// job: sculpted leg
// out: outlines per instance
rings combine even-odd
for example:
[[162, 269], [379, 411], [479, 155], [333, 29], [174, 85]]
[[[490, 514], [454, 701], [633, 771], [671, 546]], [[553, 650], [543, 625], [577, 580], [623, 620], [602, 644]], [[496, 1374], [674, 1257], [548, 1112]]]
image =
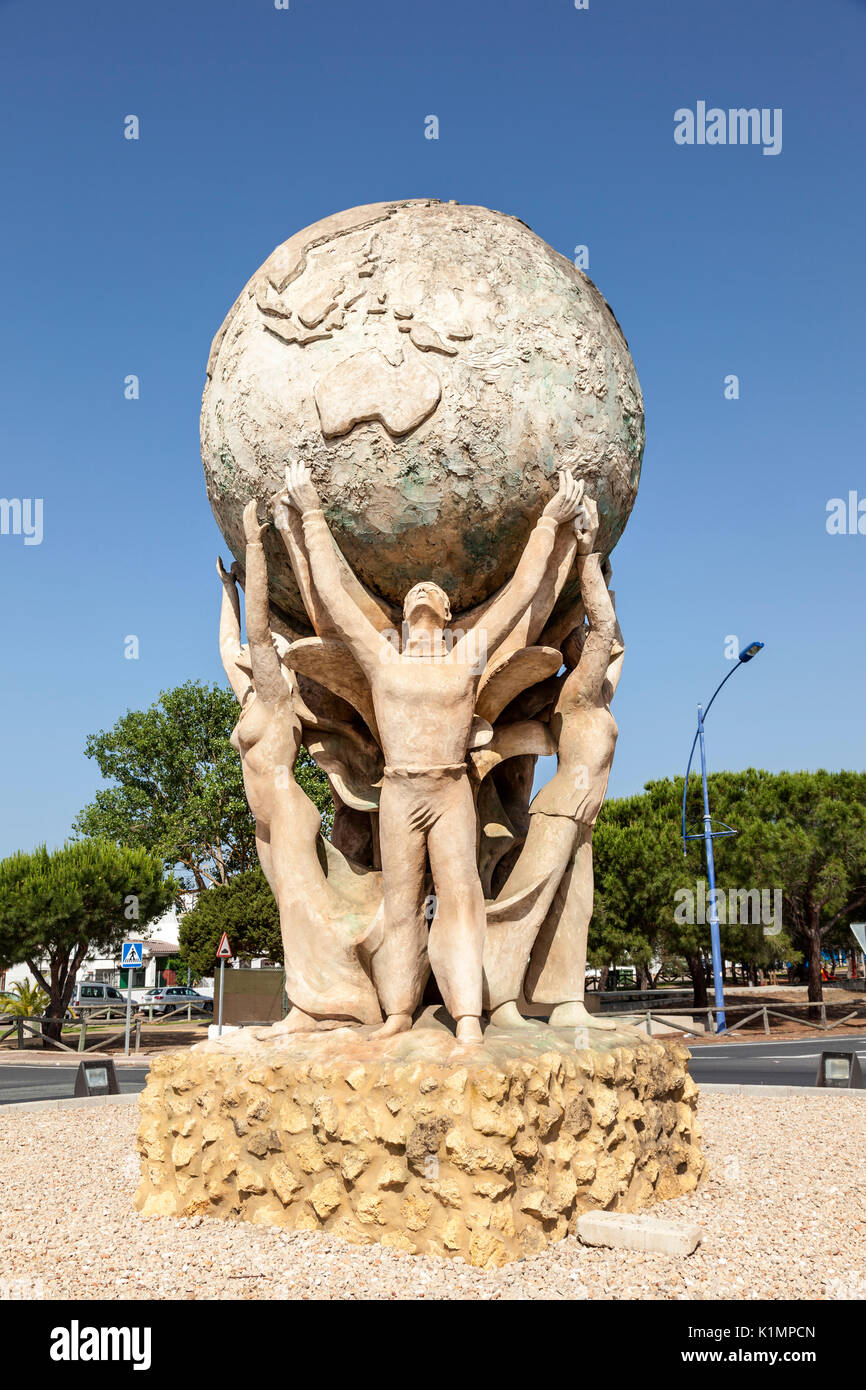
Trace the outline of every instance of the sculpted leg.
[[[534, 1003], [553, 1004], [549, 1020], [550, 1026], [559, 1028], [588, 1027], [595, 1029], [624, 1031], [620, 1022], [588, 1013], [584, 999], [588, 930], [592, 914], [593, 894], [592, 832], [590, 827], [577, 825], [578, 841], [573, 862], [556, 895], [533, 950], [525, 986], [526, 997]], [[544, 814], [537, 814], [533, 819], [549, 819]]]
[[379, 828], [383, 877], [384, 929], [382, 942], [371, 958], [372, 977], [387, 1021], [377, 1033], [386, 1036], [410, 1029], [413, 1014], [419, 1003], [429, 968], [426, 951], [427, 922], [424, 915], [426, 860], [426, 840], [423, 819], [418, 812], [414, 787], [408, 779], [386, 776], [381, 795]]
[[[577, 841], [572, 862], [564, 876], [533, 947], [525, 987], [526, 998], [534, 1003], [554, 1005], [551, 1021], [558, 1019], [554, 1026], [570, 1026], [569, 1012], [579, 1013], [573, 1006], [583, 1006], [588, 931], [593, 904], [592, 828], [577, 826]], [[536, 813], [532, 821], [562, 820], [566, 818]], [[583, 1010], [578, 1021], [596, 1026], [596, 1021]]]
[[442, 810], [429, 832], [428, 849], [437, 902], [436, 912], [430, 931], [428, 946], [430, 961], [446, 1007], [457, 1025], [457, 1038], [461, 1041], [481, 1041], [483, 948], [486, 927], [484, 899], [475, 858], [476, 819], [469, 779], [462, 776], [440, 781], [435, 793]]
[[533, 946], [550, 909], [578, 837], [577, 825], [567, 817], [535, 814], [530, 817], [530, 828], [519, 858], [494, 904], [487, 905], [487, 931], [484, 948], [484, 974], [491, 1022], [500, 1027], [534, 1027], [520, 1015], [517, 1005]]

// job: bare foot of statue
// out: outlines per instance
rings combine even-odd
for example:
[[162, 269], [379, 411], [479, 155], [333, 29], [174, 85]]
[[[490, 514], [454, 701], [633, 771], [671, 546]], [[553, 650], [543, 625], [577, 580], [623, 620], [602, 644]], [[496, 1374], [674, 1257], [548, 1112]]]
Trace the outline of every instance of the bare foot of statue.
[[554, 1006], [549, 1019], [549, 1026], [555, 1028], [589, 1027], [597, 1029], [614, 1031], [618, 1029], [624, 1031], [614, 1017], [589, 1014], [582, 1001], [567, 1001]]
[[483, 1036], [479, 1017], [466, 1015], [456, 1019], [456, 1037], [459, 1042], [479, 1042], [483, 1041]]
[[255, 1035], [257, 1039], [266, 1040], [281, 1035], [314, 1031], [317, 1027], [317, 1020], [311, 1016], [305, 1013], [294, 1005], [287, 1016], [283, 1020], [264, 1029], [257, 1030]]
[[496, 1027], [512, 1029], [532, 1029], [537, 1026], [535, 1022], [531, 1021], [520, 1014], [516, 1001], [508, 1001], [490, 1011], [490, 1023]]
[[412, 1025], [412, 1014], [394, 1014], [387, 1017], [385, 1023], [372, 1034], [373, 1037], [389, 1037], [410, 1030]]

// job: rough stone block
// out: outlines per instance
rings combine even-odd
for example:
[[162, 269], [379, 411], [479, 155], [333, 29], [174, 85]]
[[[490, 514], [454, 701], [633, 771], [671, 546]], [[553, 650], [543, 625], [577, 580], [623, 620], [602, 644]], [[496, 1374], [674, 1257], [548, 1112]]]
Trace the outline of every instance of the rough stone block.
[[697, 1224], [678, 1222], [660, 1217], [621, 1211], [602, 1211], [582, 1214], [577, 1221], [577, 1235], [583, 1244], [687, 1257], [695, 1250], [702, 1237], [701, 1229]]
[[[135, 1204], [144, 1215], [208, 1214], [297, 1230], [319, 1230], [350, 1240], [377, 1241], [400, 1251], [460, 1257], [485, 1268], [533, 1253], [571, 1232], [612, 1245], [658, 1240], [657, 1230], [676, 1232], [672, 1245], [643, 1243], [636, 1248], [682, 1251], [682, 1228], [668, 1223], [617, 1225], [625, 1214], [693, 1189], [705, 1170], [695, 1112], [698, 1094], [684, 1067], [688, 1055], [680, 1044], [636, 1040], [634, 1035], [599, 1033], [589, 1049], [574, 1050], [569, 1034], [541, 1026], [525, 1033], [489, 1028], [482, 1044], [458, 1045], [450, 1033], [426, 1028], [382, 1040], [357, 1029], [277, 1037], [262, 1043], [241, 1034], [154, 1060], [141, 1101], [139, 1144], [143, 1170]], [[183, 1136], [176, 1135], [178, 1092], [185, 1106]], [[598, 1226], [577, 1224], [601, 1216]]]

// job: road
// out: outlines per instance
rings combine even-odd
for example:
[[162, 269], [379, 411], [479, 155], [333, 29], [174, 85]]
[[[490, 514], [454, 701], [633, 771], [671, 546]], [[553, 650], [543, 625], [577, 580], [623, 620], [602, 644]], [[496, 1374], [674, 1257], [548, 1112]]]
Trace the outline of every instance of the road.
[[[824, 1036], [790, 1041], [773, 1041], [699, 1045], [692, 1053], [690, 1072], [697, 1083], [814, 1086], [820, 1052], [824, 1050], [856, 1050], [866, 1077], [866, 1037], [861, 1034], [851, 1037]], [[77, 1065], [52, 1063], [17, 1065], [3, 1062], [0, 1066], [0, 1106], [18, 1101], [62, 1099], [73, 1095]], [[118, 1083], [122, 1092], [137, 1092], [143, 1089], [148, 1067], [117, 1066]]]
[[813, 1038], [798, 1039], [791, 1041], [773, 1041], [700, 1045], [693, 1049], [689, 1069], [696, 1083], [814, 1086], [816, 1078], [820, 1053], [824, 1051], [856, 1051], [859, 1057], [861, 1069], [866, 1077], [866, 1038], [862, 1033], [854, 1036], [817, 1035]]
[[[78, 1064], [28, 1064], [20, 1065], [1, 1063], [0, 1068], [0, 1105], [26, 1101], [72, 1098]], [[135, 1067], [117, 1066], [116, 1071], [120, 1092], [137, 1092], [143, 1089], [148, 1067]]]

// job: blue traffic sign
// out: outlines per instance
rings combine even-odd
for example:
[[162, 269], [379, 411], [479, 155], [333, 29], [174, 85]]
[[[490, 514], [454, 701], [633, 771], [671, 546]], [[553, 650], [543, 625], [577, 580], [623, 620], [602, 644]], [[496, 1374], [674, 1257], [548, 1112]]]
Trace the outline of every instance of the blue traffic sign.
[[142, 943], [139, 941], [128, 941], [123, 943], [122, 949], [121, 964], [122, 968], [131, 967], [140, 967], [142, 963]]

